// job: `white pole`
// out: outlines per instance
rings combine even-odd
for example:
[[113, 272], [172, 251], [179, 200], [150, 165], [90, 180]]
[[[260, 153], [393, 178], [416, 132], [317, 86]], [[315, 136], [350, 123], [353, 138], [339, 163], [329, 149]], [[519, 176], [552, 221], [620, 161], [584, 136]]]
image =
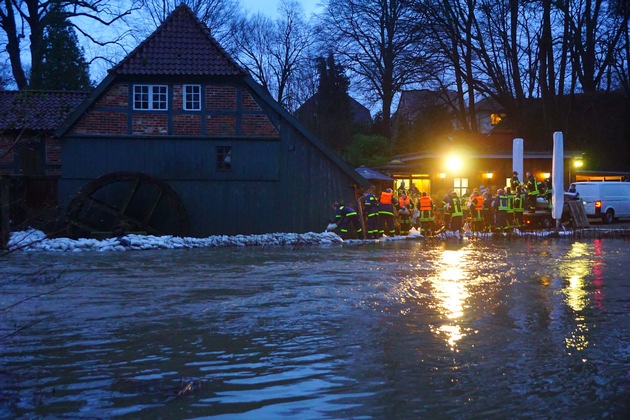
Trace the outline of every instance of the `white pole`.
[[518, 172], [519, 181], [523, 183], [525, 182], [523, 168], [523, 138], [514, 138], [513, 141], [513, 159], [512, 170]]
[[552, 175], [552, 186], [553, 190], [552, 199], [552, 216], [556, 221], [556, 226], [560, 228], [560, 226], [564, 203], [564, 171], [563, 164], [564, 160], [563, 145], [563, 136], [562, 132], [555, 132], [553, 135], [553, 152]]

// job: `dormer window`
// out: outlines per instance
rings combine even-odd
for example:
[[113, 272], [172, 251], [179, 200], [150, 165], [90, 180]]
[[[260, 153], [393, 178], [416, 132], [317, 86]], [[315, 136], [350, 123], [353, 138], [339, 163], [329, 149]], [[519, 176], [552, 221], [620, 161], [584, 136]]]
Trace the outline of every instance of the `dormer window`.
[[167, 110], [168, 96], [168, 85], [133, 85], [133, 106], [134, 110]]
[[183, 85], [183, 102], [184, 110], [189, 111], [197, 111], [201, 110], [201, 85]]

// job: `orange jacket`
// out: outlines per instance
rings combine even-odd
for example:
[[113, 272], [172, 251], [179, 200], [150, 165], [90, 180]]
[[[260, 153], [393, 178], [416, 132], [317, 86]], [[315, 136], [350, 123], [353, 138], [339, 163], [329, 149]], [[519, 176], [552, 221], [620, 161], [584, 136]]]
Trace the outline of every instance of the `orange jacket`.
[[382, 193], [381, 191], [380, 202], [382, 204], [393, 204], [392, 202], [393, 192], [387, 192], [383, 191]]
[[429, 195], [425, 196], [421, 196], [419, 199], [419, 208], [421, 211], [432, 210], [432, 201]]
[[483, 201], [484, 201], [482, 196], [474, 196], [473, 199], [476, 200], [476, 206], [474, 210], [482, 211], [483, 209]]
[[400, 207], [406, 207], [410, 205], [411, 204], [411, 200], [408, 196], [405, 198], [403, 198], [402, 196], [398, 198], [398, 202]]

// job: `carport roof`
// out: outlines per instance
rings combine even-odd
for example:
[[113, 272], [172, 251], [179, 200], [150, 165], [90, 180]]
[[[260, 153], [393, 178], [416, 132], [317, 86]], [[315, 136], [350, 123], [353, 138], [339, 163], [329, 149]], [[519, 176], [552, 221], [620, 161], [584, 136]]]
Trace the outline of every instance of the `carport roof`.
[[355, 169], [357, 173], [358, 173], [366, 179], [372, 180], [394, 181], [394, 178], [391, 177], [369, 168], [364, 166]]

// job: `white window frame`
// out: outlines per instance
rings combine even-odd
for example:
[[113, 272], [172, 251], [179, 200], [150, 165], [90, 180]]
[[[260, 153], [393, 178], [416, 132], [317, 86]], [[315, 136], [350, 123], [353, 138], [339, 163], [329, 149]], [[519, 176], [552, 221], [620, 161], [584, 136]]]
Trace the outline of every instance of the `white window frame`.
[[133, 86], [133, 110], [152, 111], [168, 111], [168, 85], [137, 84]]
[[[187, 84], [183, 86], [182, 92], [183, 96], [183, 109], [186, 111], [201, 111], [201, 85], [197, 84]], [[187, 106], [191, 103], [192, 107]]]
[[469, 187], [469, 179], [467, 178], [454, 178], [453, 185], [453, 190], [459, 195], [457, 196], [461, 198], [465, 192]]

